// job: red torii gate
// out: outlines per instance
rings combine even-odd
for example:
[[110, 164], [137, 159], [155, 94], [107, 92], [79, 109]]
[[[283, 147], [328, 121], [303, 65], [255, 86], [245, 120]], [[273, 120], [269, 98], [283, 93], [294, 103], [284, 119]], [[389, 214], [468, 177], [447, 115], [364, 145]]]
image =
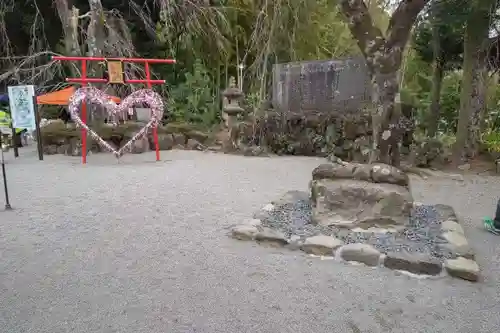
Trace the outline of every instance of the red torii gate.
[[[150, 90], [153, 84], [165, 84], [166, 80], [151, 80], [150, 64], [157, 64], [161, 63], [166, 64], [176, 64], [176, 59], [155, 59], [133, 58], [116, 58], [94, 57], [62, 56], [52, 56], [51, 60], [70, 61], [81, 61], [81, 77], [77, 78], [66, 78], [67, 82], [79, 83], [83, 85], [86, 85], [90, 83], [108, 83], [110, 79], [100, 78], [91, 78], [87, 77], [87, 61], [107, 61], [105, 62], [112, 61], [123, 63], [143, 63], [146, 75], [146, 80], [136, 79], [131, 79], [123, 78], [123, 84], [136, 84], [145, 83]], [[82, 163], [86, 165], [87, 149], [87, 131], [83, 127], [81, 130], [82, 150]], [[156, 161], [160, 161], [160, 153], [159, 149], [157, 127], [153, 126], [153, 136], [156, 153]], [[81, 118], [85, 124], [87, 117], [86, 103], [82, 103]]]

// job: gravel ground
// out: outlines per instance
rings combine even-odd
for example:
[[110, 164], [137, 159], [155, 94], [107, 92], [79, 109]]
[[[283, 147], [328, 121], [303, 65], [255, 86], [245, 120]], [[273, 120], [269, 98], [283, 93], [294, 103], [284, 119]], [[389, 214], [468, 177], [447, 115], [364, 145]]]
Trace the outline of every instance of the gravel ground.
[[320, 234], [333, 236], [340, 239], [348, 244], [355, 243], [368, 243], [384, 253], [405, 251], [412, 252], [425, 253], [443, 261], [454, 256], [448, 251], [443, 251], [439, 245], [447, 242], [441, 236], [441, 222], [438, 218], [438, 214], [433, 205], [421, 205], [413, 208], [407, 228], [397, 233], [354, 232], [344, 228], [331, 227], [311, 224], [312, 208], [308, 199], [302, 198], [308, 196], [307, 192], [296, 196], [296, 202], [276, 205], [274, 211], [268, 212], [259, 211], [253, 216], [262, 220], [263, 225], [283, 232], [286, 236], [297, 235], [303, 239]]
[[475, 284], [455, 279], [427, 280], [395, 275], [393, 271], [348, 265], [308, 257], [298, 252], [260, 247], [252, 242], [236, 241], [226, 236], [228, 226], [246, 218], [263, 205], [289, 189], [306, 190], [311, 171], [322, 160], [311, 158], [249, 158], [208, 153], [175, 151], [162, 154], [163, 162], [152, 162], [154, 154], [127, 156], [118, 163], [110, 156], [92, 155], [87, 166], [80, 165], [78, 159], [60, 156], [49, 156], [41, 163], [24, 147], [19, 160], [7, 162], [13, 212], [0, 212], [0, 332], [112, 332], [129, 333], [202, 332], [207, 333], [308, 332], [419, 332], [447, 333], [496, 332], [500, 326], [500, 238], [481, 231], [480, 218], [493, 211], [500, 186], [499, 178], [466, 177], [465, 183], [441, 179], [414, 182], [412, 186], [418, 201], [451, 204], [466, 218], [466, 231], [476, 251], [478, 261], [483, 271], [484, 281]]

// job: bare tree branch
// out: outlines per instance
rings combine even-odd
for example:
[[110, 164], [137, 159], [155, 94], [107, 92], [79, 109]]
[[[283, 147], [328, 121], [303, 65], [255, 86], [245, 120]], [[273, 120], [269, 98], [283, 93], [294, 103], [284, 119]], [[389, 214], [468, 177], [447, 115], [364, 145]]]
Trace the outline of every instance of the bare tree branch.
[[370, 14], [366, 5], [363, 0], [341, 0], [340, 4], [343, 12], [347, 19], [350, 30], [357, 41], [360, 49], [367, 59], [372, 55], [375, 50], [379, 49], [381, 45], [385, 43], [385, 39], [380, 29], [374, 25]]
[[391, 17], [388, 28], [386, 33], [387, 39], [386, 47], [389, 48], [396, 47], [402, 49], [404, 49], [413, 25], [414, 25], [416, 18], [429, 1], [430, 0], [401, 0], [397, 8]]

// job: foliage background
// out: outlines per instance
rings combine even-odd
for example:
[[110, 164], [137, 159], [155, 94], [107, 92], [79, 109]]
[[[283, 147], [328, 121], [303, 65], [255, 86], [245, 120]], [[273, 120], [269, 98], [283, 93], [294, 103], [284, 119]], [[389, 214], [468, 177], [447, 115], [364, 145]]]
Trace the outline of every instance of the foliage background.
[[[241, 80], [247, 97], [246, 104], [249, 108], [257, 108], [269, 98], [271, 65], [282, 62], [337, 58], [359, 55], [359, 50], [336, 3], [328, 0], [216, 0], [212, 1], [120, 0], [101, 1], [104, 8], [103, 20], [109, 34], [115, 27], [123, 41], [124, 48], [106, 48], [105, 55], [115, 56], [124, 55], [156, 58], [173, 57], [179, 62], [175, 65], [154, 65], [155, 75], [167, 79], [168, 85], [161, 88], [169, 102], [169, 115], [174, 120], [198, 123], [208, 127], [220, 122], [221, 92], [226, 86], [231, 76], [238, 77], [238, 65], [244, 64]], [[0, 42], [3, 46], [0, 52], [0, 90], [6, 90], [6, 85], [28, 82], [36, 84], [41, 92], [56, 90], [65, 84], [63, 78], [76, 69], [65, 65], [49, 65], [49, 55], [65, 52], [64, 26], [55, 5], [63, 4], [69, 8], [74, 6], [80, 10], [79, 27], [80, 54], [88, 54], [91, 50], [84, 46], [89, 37], [89, 18], [87, 14], [96, 0], [57, 0], [53, 2], [38, 0], [5, 0], [0, 3]], [[429, 47], [432, 36], [431, 29], [435, 26], [444, 37], [442, 44], [446, 58], [440, 102], [440, 118], [438, 128], [440, 135], [454, 135], [457, 125], [462, 75], [460, 67], [463, 51], [464, 7], [454, 5], [453, 15], [449, 15], [450, 8], [441, 8], [439, 26], [431, 18], [439, 15], [423, 14], [414, 30], [403, 66], [401, 88], [403, 102], [415, 105], [419, 129], [425, 133], [432, 99], [431, 93], [433, 81], [433, 52]], [[487, 116], [484, 121], [485, 133], [496, 132], [500, 126], [500, 92], [497, 74], [490, 73], [488, 80]], [[374, 24], [384, 32], [389, 23], [389, 5], [383, 0], [366, 0]]]

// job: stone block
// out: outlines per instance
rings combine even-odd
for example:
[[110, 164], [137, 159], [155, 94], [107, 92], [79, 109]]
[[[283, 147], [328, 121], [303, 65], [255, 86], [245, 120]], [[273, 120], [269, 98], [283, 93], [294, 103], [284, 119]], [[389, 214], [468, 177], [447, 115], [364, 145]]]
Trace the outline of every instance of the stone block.
[[398, 185], [381, 183], [372, 183], [364, 181], [347, 179], [331, 180], [312, 180], [311, 187], [311, 201], [313, 208], [312, 222], [319, 225], [345, 227], [351, 228], [360, 227], [364, 229], [371, 227], [380, 227], [384, 228], [404, 225], [409, 221], [409, 217], [413, 204], [413, 197], [407, 188]]
[[342, 241], [334, 237], [323, 235], [320, 235], [307, 238], [302, 245], [301, 248], [304, 252], [311, 254], [329, 256], [333, 256], [335, 250], [344, 244]]
[[277, 247], [284, 246], [288, 244], [288, 240], [286, 236], [282, 233], [276, 230], [268, 228], [261, 228], [255, 236], [255, 240], [259, 242], [260, 243], [265, 243], [265, 244]]
[[[163, 151], [164, 150], [171, 150], [174, 146], [174, 140], [171, 134], [167, 134], [161, 133], [162, 134], [158, 134], [158, 141], [159, 149]], [[155, 148], [154, 143], [152, 140], [150, 147], [153, 151]]]
[[409, 184], [409, 178], [406, 173], [403, 172], [399, 169], [393, 166], [385, 164], [380, 163], [376, 163], [372, 165], [371, 172], [371, 177], [374, 182], [381, 183], [393, 184], [407, 187]]
[[139, 154], [144, 153], [150, 150], [150, 147], [148, 138], [145, 136], [133, 142], [131, 147], [130, 152], [133, 154]]
[[401, 270], [409, 272], [414, 274], [429, 275], [438, 275], [442, 270], [442, 264], [436, 259], [424, 254], [419, 253], [397, 252], [388, 253], [384, 260], [384, 266], [390, 269], [397, 270]]
[[178, 146], [183, 146], [187, 143], [187, 139], [185, 135], [180, 133], [173, 133], [172, 135], [173, 141], [173, 145], [175, 146], [180, 145]]
[[448, 231], [442, 234], [442, 238], [448, 242], [440, 245], [441, 247], [447, 250], [453, 254], [453, 255], [460, 256], [472, 259], [474, 258], [474, 253], [471, 248], [464, 234], [456, 231]]
[[352, 164], [345, 165], [337, 164], [321, 164], [313, 170], [312, 175], [312, 180], [327, 179], [349, 179], [353, 178], [354, 165]]
[[259, 230], [256, 226], [248, 225], [239, 225], [232, 228], [231, 233], [232, 237], [239, 240], [253, 240], [257, 234], [258, 234]]
[[475, 261], [470, 259], [467, 259], [463, 257], [459, 257], [455, 259], [449, 259], [445, 261], [445, 266], [446, 270], [450, 276], [457, 277], [466, 280], [476, 282], [479, 278], [479, 267]]
[[362, 263], [368, 266], [378, 266], [380, 261], [381, 253], [376, 249], [370, 245], [366, 244], [358, 243], [348, 244], [343, 246], [338, 250], [342, 259], [346, 261], [352, 261]]
[[442, 221], [441, 229], [444, 233], [448, 232], [452, 232], [457, 233], [463, 235], [465, 234], [463, 229], [461, 225], [457, 222], [452, 220], [447, 220], [443, 222]]
[[187, 140], [186, 145], [186, 149], [189, 150], [197, 150], [202, 151], [206, 149], [206, 147], [195, 139], [191, 139], [191, 138]]
[[438, 220], [445, 221], [449, 220], [454, 221], [458, 221], [458, 219], [454, 210], [452, 206], [442, 204], [438, 204], [433, 207], [435, 208], [437, 212], [437, 216]]

